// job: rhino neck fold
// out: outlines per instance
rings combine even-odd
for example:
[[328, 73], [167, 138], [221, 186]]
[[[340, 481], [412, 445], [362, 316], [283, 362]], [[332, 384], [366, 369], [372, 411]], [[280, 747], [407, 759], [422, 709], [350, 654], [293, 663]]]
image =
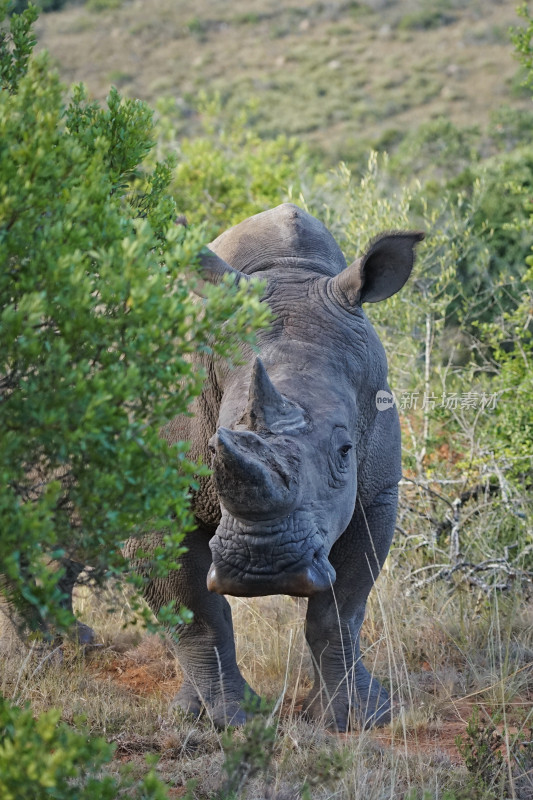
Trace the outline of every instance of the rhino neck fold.
[[313, 513], [300, 510], [281, 520], [269, 524], [257, 522], [241, 522], [223, 509], [221, 522], [210, 544], [213, 561], [208, 573], [207, 586], [211, 592], [241, 596], [258, 596], [272, 594], [285, 594], [308, 597], [331, 588], [336, 578], [335, 571], [329, 561], [324, 546], [324, 538], [317, 528]]

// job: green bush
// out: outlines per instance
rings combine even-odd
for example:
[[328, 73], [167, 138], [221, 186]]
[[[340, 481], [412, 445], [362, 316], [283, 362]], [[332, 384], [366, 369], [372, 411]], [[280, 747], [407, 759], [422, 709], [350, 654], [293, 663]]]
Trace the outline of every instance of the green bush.
[[271, 139], [262, 139], [254, 129], [251, 121], [253, 106], [248, 107], [235, 117], [229, 119], [223, 114], [219, 97], [202, 97], [198, 104], [198, 110], [202, 123], [202, 131], [194, 138], [178, 138], [176, 132], [178, 124], [176, 107], [172, 100], [162, 100], [159, 104], [159, 123], [166, 149], [179, 152], [179, 160], [171, 186], [180, 211], [191, 221], [207, 221], [215, 232], [219, 232], [245, 218], [285, 201], [289, 193], [297, 197], [301, 192], [304, 175], [309, 175], [313, 165], [306, 148], [292, 138], [281, 136]]
[[68, 0], [10, 0], [9, 7], [10, 14], [20, 14], [24, 11], [31, 5], [44, 12], [55, 11], [59, 10], [65, 6]]
[[400, 177], [405, 179], [415, 176], [419, 178], [450, 178], [479, 161], [479, 131], [476, 127], [459, 128], [448, 119], [442, 117], [422, 124], [403, 138], [391, 160], [391, 170]]
[[[525, 260], [529, 252], [533, 235], [532, 205], [531, 200], [533, 189], [533, 146], [525, 145], [486, 160], [473, 170], [465, 175], [465, 184], [470, 180], [479, 181], [481, 191], [478, 205], [474, 219], [474, 225], [479, 234], [490, 244], [491, 258], [488, 277], [496, 284], [504, 277], [506, 282], [517, 281], [516, 297], [520, 296], [525, 276]], [[509, 305], [503, 298], [502, 308], [509, 311]], [[459, 185], [463, 182], [460, 177], [458, 181]]]
[[[414, 188], [413, 208], [451, 206], [458, 202], [462, 204], [462, 214], [469, 205], [471, 212], [471, 232], [478, 240], [480, 248], [488, 248], [489, 258], [481, 263], [471, 258], [457, 262], [457, 272], [463, 300], [469, 299], [483, 321], [494, 319], [502, 312], [513, 308], [522, 288], [525, 258], [529, 252], [532, 231], [531, 212], [531, 192], [533, 185], [533, 149], [530, 144], [520, 142], [528, 115], [511, 115], [509, 119], [502, 113], [494, 117], [490, 140], [484, 140], [476, 128], [459, 128], [444, 118], [425, 123], [403, 139], [390, 159], [390, 170], [393, 176], [412, 183], [412, 177], [423, 181], [421, 190]], [[504, 152], [495, 152], [489, 157], [482, 158], [483, 147], [490, 143]], [[519, 144], [508, 146], [519, 137]], [[452, 310], [458, 310], [456, 301]], [[470, 308], [469, 316], [474, 317]]]
[[531, 132], [533, 125], [533, 110], [529, 109], [515, 109], [504, 106], [491, 114], [490, 124], [488, 129], [489, 139], [497, 151], [509, 151], [519, 146], [526, 146], [531, 144]]
[[89, 738], [84, 730], [77, 731], [60, 722], [60, 711], [53, 709], [43, 713], [35, 720], [29, 707], [22, 709], [11, 705], [0, 695], [0, 797], [4, 800], [45, 800], [50, 797], [59, 800], [112, 800], [118, 797], [143, 800], [165, 800], [167, 793], [152, 768], [141, 781], [135, 782], [126, 777], [119, 779], [99, 773], [112, 759], [114, 748], [101, 738]]
[[82, 86], [75, 87], [66, 106], [64, 91], [43, 53], [27, 61], [33, 43], [31, 25], [36, 13], [30, 9], [4, 29], [0, 59], [0, 171], [3, 177], [0, 198], [0, 366], [0, 453], [2, 538], [0, 544], [0, 570], [6, 578], [3, 591], [40, 626], [53, 617], [59, 625], [67, 625], [72, 616], [61, 608], [61, 570], [50, 570], [50, 562], [75, 560], [93, 566], [93, 580], [126, 571], [119, 543], [148, 529], [165, 529], [166, 548], [154, 554], [159, 569], [175, 567], [183, 534], [192, 524], [187, 498], [196, 467], [187, 459], [185, 442], [170, 448], [158, 434], [163, 423], [183, 412], [201, 388], [202, 374], [191, 366], [191, 353], [204, 349], [226, 354], [229, 348], [212, 335], [223, 321], [229, 337], [237, 331], [250, 340], [254, 326], [265, 320], [266, 311], [258, 306], [257, 292], [226, 287], [207, 287], [203, 314], [190, 297], [184, 269], [193, 264], [205, 241], [205, 229], [176, 226], [177, 205], [167, 192], [172, 176], [172, 162], [156, 162], [149, 171], [143, 164], [154, 145], [152, 111], [141, 101], [123, 100], [113, 88], [104, 107], [89, 102]]
[[492, 382], [492, 389], [497, 392], [499, 399], [492, 418], [490, 428], [483, 428], [481, 432], [488, 453], [497, 454], [506, 467], [506, 479], [523, 490], [527, 489], [529, 494], [533, 480], [533, 405], [531, 401], [533, 394], [533, 327], [531, 322], [533, 303], [533, 255], [526, 259], [529, 268], [523, 277], [521, 296], [515, 308], [502, 314], [500, 319], [482, 326], [484, 339], [491, 344], [493, 361], [497, 366]]
[[516, 55], [521, 64], [524, 78], [524, 86], [533, 89], [533, 19], [525, 1], [518, 9], [518, 14], [527, 22], [525, 26], [518, 27], [512, 30], [512, 40], [515, 47]]

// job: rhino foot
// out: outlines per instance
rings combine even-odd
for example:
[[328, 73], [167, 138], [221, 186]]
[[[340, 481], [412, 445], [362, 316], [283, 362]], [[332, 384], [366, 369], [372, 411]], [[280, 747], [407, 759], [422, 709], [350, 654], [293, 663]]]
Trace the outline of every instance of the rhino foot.
[[381, 727], [390, 724], [391, 720], [391, 705], [388, 692], [380, 686], [377, 694], [371, 695], [363, 702], [359, 699], [357, 714], [360, 727], [366, 730], [375, 727]]
[[89, 626], [77, 620], [72, 633], [73, 638], [79, 645], [84, 647], [97, 645], [97, 636], [93, 629]]
[[312, 692], [304, 702], [303, 711], [305, 717], [341, 734], [356, 727], [367, 730], [373, 727], [379, 727], [389, 724], [391, 720], [391, 707], [388, 692], [375, 680], [365, 696], [359, 693], [350, 702], [345, 696], [341, 697], [339, 692], [336, 696], [328, 697], [326, 692]]
[[236, 727], [244, 725], [253, 715], [256, 708], [260, 707], [260, 697], [245, 683], [241, 691], [235, 690], [229, 690], [224, 691], [219, 688], [216, 692], [211, 689], [204, 691], [190, 682], [186, 681], [174, 699], [172, 705], [179, 708], [188, 714], [198, 718], [206, 714], [216, 728], [223, 729], [231, 725]]

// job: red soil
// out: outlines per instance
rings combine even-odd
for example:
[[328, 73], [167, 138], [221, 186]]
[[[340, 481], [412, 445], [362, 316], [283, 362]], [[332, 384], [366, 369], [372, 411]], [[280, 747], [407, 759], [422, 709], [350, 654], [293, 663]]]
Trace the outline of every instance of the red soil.
[[[96, 677], [106, 680], [110, 680], [139, 696], [159, 696], [170, 701], [180, 687], [181, 678], [175, 675], [175, 663], [165, 651], [164, 645], [156, 641], [150, 649], [143, 645], [123, 654], [118, 654], [107, 664], [97, 666]], [[379, 744], [412, 754], [423, 754], [448, 757], [453, 764], [461, 764], [462, 760], [455, 743], [456, 736], [465, 734], [466, 722], [471, 715], [473, 705], [467, 701], [455, 702], [450, 708], [447, 718], [438, 722], [428, 723], [415, 729], [406, 729], [402, 727], [393, 733], [390, 727], [378, 729], [372, 732], [372, 738]], [[283, 705], [287, 714], [301, 711], [301, 701], [294, 704], [288, 697]], [[180, 797], [179, 789], [174, 789], [174, 797]]]

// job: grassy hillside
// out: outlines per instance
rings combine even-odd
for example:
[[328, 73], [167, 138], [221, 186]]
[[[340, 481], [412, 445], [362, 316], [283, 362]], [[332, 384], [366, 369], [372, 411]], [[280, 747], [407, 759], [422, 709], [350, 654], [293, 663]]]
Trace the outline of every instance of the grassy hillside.
[[158, 96], [176, 97], [183, 133], [195, 133], [197, 123], [195, 109], [200, 92], [219, 92], [226, 108], [231, 111], [254, 99], [254, 121], [261, 134], [292, 133], [326, 153], [331, 161], [353, 158], [371, 143], [391, 147], [408, 131], [441, 115], [460, 125], [486, 126], [492, 113], [505, 105], [528, 107], [531, 102], [519, 87], [518, 68], [509, 43], [508, 28], [518, 22], [514, 4], [497, 0], [371, 0], [356, 2], [296, 0], [284, 5], [271, 0], [159, 0], [123, 2], [112, 0], [94, 0], [89, 4], [68, 6], [60, 12], [42, 15], [38, 25], [39, 46], [50, 50], [66, 82], [84, 81], [96, 98], [104, 98], [112, 82], [125, 94], [154, 102]]

